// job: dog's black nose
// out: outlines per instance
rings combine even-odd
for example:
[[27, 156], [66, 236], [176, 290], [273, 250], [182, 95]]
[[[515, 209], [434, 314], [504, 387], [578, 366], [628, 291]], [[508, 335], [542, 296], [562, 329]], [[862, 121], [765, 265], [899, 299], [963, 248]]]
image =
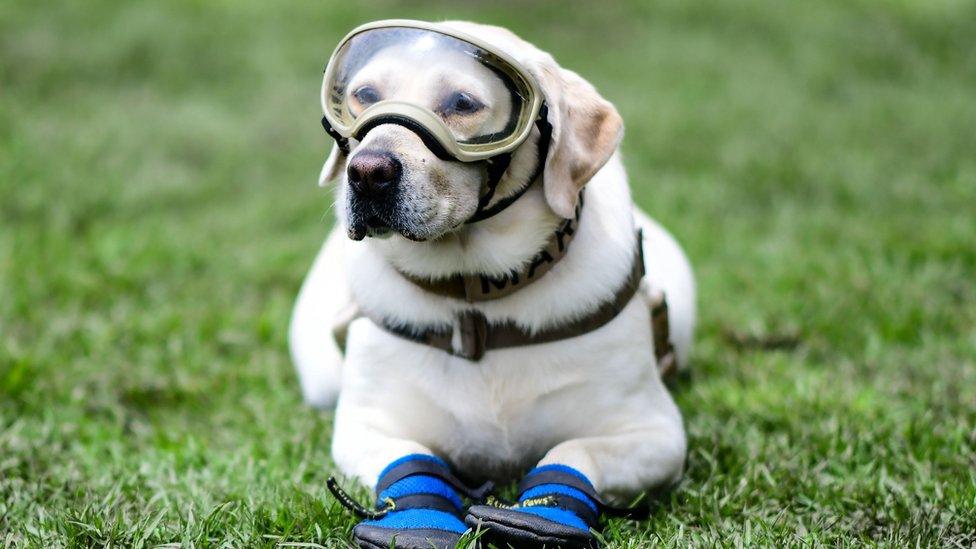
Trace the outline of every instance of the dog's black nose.
[[355, 156], [350, 162], [347, 171], [348, 181], [355, 192], [366, 197], [377, 198], [391, 192], [398, 182], [401, 174], [402, 165], [392, 154], [381, 152], [363, 151]]

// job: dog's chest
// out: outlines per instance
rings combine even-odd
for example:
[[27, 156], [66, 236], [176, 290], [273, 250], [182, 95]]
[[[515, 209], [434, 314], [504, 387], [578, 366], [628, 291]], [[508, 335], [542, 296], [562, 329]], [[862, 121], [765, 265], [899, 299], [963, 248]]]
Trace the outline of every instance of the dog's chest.
[[496, 464], [500, 471], [529, 465], [560, 440], [599, 434], [606, 425], [616, 422], [629, 400], [637, 397], [653, 372], [646, 309], [635, 299], [612, 323], [586, 335], [554, 343], [491, 352], [478, 362], [471, 362], [401, 339], [365, 322], [356, 328], [351, 341], [347, 365], [358, 386], [371, 388], [389, 406], [395, 409], [393, 421], [424, 444], [461, 464], [472, 458]]

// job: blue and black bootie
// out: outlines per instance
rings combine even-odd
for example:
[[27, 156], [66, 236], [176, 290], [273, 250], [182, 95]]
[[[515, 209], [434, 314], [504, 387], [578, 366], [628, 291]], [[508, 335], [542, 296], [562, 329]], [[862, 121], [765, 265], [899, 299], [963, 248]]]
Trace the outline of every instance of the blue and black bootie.
[[611, 507], [603, 502], [586, 476], [574, 468], [556, 464], [537, 467], [528, 473], [519, 486], [520, 497], [516, 504], [506, 504], [490, 498], [488, 505], [475, 505], [470, 508], [465, 518], [467, 526], [485, 531], [484, 538], [501, 546], [509, 545], [520, 548], [538, 547], [587, 548], [598, 548], [598, 541], [590, 530], [598, 526], [601, 514], [638, 519], [647, 516], [647, 506], [632, 508]]
[[354, 541], [363, 549], [409, 549], [454, 548], [467, 528], [462, 519], [463, 504], [461, 494], [479, 502], [491, 488], [491, 483], [476, 489], [468, 488], [452, 474], [446, 462], [434, 455], [412, 454], [399, 459], [388, 465], [380, 475], [376, 488], [377, 502], [374, 510], [367, 509], [357, 503], [339, 488], [334, 478], [329, 479], [328, 486], [340, 503], [364, 519], [353, 530]]

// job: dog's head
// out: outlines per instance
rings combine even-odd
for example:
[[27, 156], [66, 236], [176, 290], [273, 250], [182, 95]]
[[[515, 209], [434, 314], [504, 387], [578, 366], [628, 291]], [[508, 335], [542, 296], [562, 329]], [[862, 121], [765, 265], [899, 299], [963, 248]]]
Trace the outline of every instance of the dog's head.
[[[400, 124], [377, 125], [358, 142], [351, 139], [349, 157], [334, 146], [320, 174], [320, 185], [341, 177], [338, 197], [340, 215], [351, 237], [378, 236], [396, 233], [413, 240], [432, 240], [457, 229], [477, 211], [485, 175], [485, 162], [463, 162], [441, 159], [430, 150], [418, 134]], [[565, 218], [572, 217], [581, 187], [613, 156], [622, 134], [622, 120], [614, 107], [576, 73], [560, 68], [552, 57], [504, 29], [465, 22], [447, 22], [442, 24], [486, 41], [519, 61], [537, 81], [549, 108], [548, 120], [552, 126], [552, 139], [543, 174], [545, 196], [550, 209]], [[482, 127], [503, 124], [509, 110], [510, 92], [485, 65], [454, 50], [428, 50], [418, 55], [392, 47], [371, 57], [349, 82], [346, 101], [350, 110], [362, 110], [383, 99], [395, 99], [424, 106], [438, 114], [450, 129], [463, 133], [466, 127]], [[501, 198], [520, 189], [534, 173], [539, 156], [537, 128], [513, 153], [511, 164], [501, 180], [496, 197]]]

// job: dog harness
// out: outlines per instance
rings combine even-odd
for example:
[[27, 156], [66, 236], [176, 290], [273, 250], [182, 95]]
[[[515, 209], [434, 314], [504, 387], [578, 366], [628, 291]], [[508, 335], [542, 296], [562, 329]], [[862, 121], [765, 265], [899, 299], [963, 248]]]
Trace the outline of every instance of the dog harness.
[[[480, 311], [472, 308], [459, 313], [452, 328], [396, 324], [380, 316], [365, 313], [354, 305], [341, 313], [334, 327], [333, 336], [340, 349], [344, 352], [348, 327], [354, 319], [367, 317], [376, 325], [397, 336], [441, 350], [451, 355], [474, 361], [482, 359], [487, 351], [554, 342], [583, 335], [604, 326], [616, 317], [638, 293], [645, 273], [641, 230], [636, 232], [632, 265], [628, 276], [610, 299], [587, 315], [541, 330], [529, 331], [513, 322], [490, 323]], [[526, 266], [500, 279], [481, 274], [432, 279], [419, 277], [398, 271], [405, 280], [430, 293], [471, 303], [488, 301], [505, 297], [541, 279], [566, 254], [578, 228], [583, 202], [582, 192], [574, 217], [563, 222], [550, 237], [546, 244]], [[667, 379], [676, 372], [676, 355], [670, 336], [667, 302], [663, 292], [655, 292], [646, 298], [651, 314], [651, 325], [655, 356], [660, 374]]]

